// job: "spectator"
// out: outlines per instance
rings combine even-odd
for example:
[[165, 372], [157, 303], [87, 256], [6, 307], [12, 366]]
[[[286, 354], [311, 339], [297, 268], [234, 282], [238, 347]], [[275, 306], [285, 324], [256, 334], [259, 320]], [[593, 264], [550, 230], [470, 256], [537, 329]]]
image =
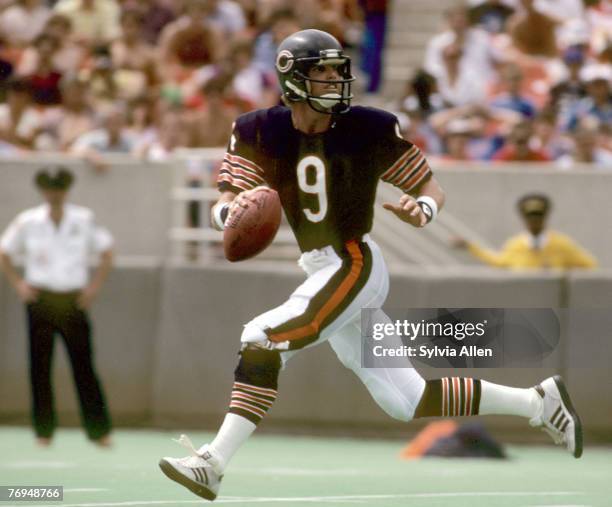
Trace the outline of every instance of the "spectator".
[[537, 8], [535, 4], [535, 0], [520, 0], [521, 8], [509, 19], [507, 29], [512, 39], [513, 45], [517, 50], [526, 55], [533, 56], [542, 56], [550, 58], [556, 57], [558, 50], [556, 40], [555, 29], [558, 24], [556, 20], [541, 12]]
[[569, 111], [573, 109], [578, 101], [586, 96], [586, 88], [579, 76], [585, 60], [584, 50], [578, 46], [571, 46], [564, 51], [563, 56], [563, 62], [566, 68], [566, 77], [551, 88], [550, 93], [550, 105], [557, 110], [561, 117], [567, 117]]
[[547, 221], [551, 206], [550, 200], [543, 194], [529, 194], [521, 198], [518, 203], [518, 210], [524, 223], [526, 231], [507, 240], [501, 252], [494, 252], [484, 248], [475, 243], [466, 241], [461, 238], [456, 238], [453, 242], [455, 247], [468, 249], [470, 253], [486, 264], [496, 267], [518, 270], [525, 269], [555, 269], [594, 268], [598, 265], [596, 259], [567, 236], [554, 230], [547, 229]]
[[46, 26], [43, 32], [56, 38], [59, 42], [59, 47], [55, 53], [53, 63], [55, 68], [63, 74], [76, 73], [86, 58], [88, 50], [75, 42], [74, 39], [71, 20], [67, 17], [59, 14], [54, 14], [48, 21]]
[[149, 161], [156, 162], [162, 162], [171, 158], [176, 148], [187, 146], [187, 138], [188, 132], [185, 126], [180, 110], [168, 110], [161, 118], [159, 128], [155, 134], [150, 140], [146, 141], [139, 146], [136, 151], [137, 155]]
[[[293, 4], [297, 18], [299, 19], [302, 25], [321, 30], [330, 33], [343, 44], [345, 44], [345, 33], [347, 25], [347, 18], [349, 8], [347, 0], [315, 0], [311, 2], [300, 2]], [[385, 4], [386, 0], [365, 0], [371, 3]], [[361, 5], [361, 11], [364, 12], [363, 5]], [[360, 5], [363, 0], [359, 0]]]
[[122, 90], [116, 74], [109, 48], [106, 46], [100, 46], [93, 49], [88, 65], [79, 74], [79, 79], [87, 83], [92, 107], [96, 110], [101, 110], [111, 108], [120, 100], [122, 92], [126, 92], [126, 90]]
[[207, 20], [217, 27], [222, 34], [230, 37], [238, 34], [246, 29], [246, 19], [240, 3], [230, 0], [206, 0], [207, 4]]
[[517, 124], [512, 130], [507, 143], [493, 155], [492, 160], [497, 161], [501, 161], [512, 162], [516, 161], [537, 162], [543, 162], [550, 161], [549, 155], [542, 149], [535, 149], [531, 147], [531, 143], [533, 132], [533, 125], [531, 121], [525, 120]]
[[59, 0], [54, 7], [54, 11], [65, 16], [70, 19], [74, 30], [74, 35], [77, 41], [85, 44], [89, 47], [107, 44], [119, 35], [119, 21], [120, 9], [118, 3], [114, 0]]
[[7, 102], [0, 104], [0, 140], [8, 144], [21, 148], [28, 149], [32, 147], [35, 138], [42, 124], [41, 114], [33, 107], [31, 95], [31, 87], [29, 81], [22, 79], [15, 79], [8, 81], [5, 85], [7, 92]]
[[146, 93], [155, 93], [155, 88], [158, 83], [155, 53], [155, 49], [143, 40], [142, 36], [143, 20], [141, 14], [136, 10], [122, 11], [121, 18], [121, 36], [112, 43], [110, 49], [111, 60], [115, 79], [117, 83], [119, 97], [126, 100], [133, 99]]
[[267, 29], [260, 34], [256, 39], [254, 45], [254, 52], [253, 63], [272, 79], [276, 79], [275, 63], [277, 47], [284, 39], [301, 28], [300, 22], [293, 11], [289, 9], [279, 9], [272, 13], [266, 23]]
[[473, 149], [470, 145], [472, 140], [480, 138], [482, 131], [482, 122], [475, 118], [468, 119], [466, 118], [455, 118], [446, 125], [444, 138], [445, 154], [441, 160], [462, 161], [473, 160], [475, 157], [473, 153]]
[[462, 105], [484, 100], [486, 95], [486, 85], [494, 75], [495, 66], [501, 61], [501, 56], [491, 45], [488, 35], [481, 30], [469, 28], [467, 9], [463, 6], [448, 9], [445, 14], [449, 29], [434, 37], [427, 46], [424, 66], [425, 70], [436, 78], [441, 95], [452, 105]]
[[568, 138], [561, 135], [557, 126], [557, 116], [553, 108], [544, 108], [535, 118], [533, 122], [533, 135], [530, 142], [530, 146], [537, 151], [543, 151], [548, 155], [550, 159], [555, 160], [571, 151], [573, 146]]
[[170, 80], [181, 79], [186, 70], [191, 70], [208, 64], [217, 62], [222, 56], [222, 37], [219, 31], [210, 21], [205, 20], [210, 11], [210, 7], [206, 0], [187, 0], [185, 8], [185, 14], [172, 23], [168, 24], [161, 33], [159, 45], [160, 70], [161, 76], [170, 76]]
[[470, 23], [479, 27], [492, 34], [499, 34], [504, 32], [506, 23], [508, 19], [515, 11], [511, 1], [505, 0], [480, 0], [476, 2], [470, 2], [471, 6], [469, 12]]
[[235, 94], [242, 104], [241, 110], [247, 111], [258, 108], [270, 107], [279, 102], [279, 94], [277, 89], [269, 79], [252, 61], [253, 49], [251, 40], [245, 39], [235, 41], [230, 50], [229, 62], [233, 76], [232, 83], [232, 87]]
[[400, 109], [404, 112], [409, 112], [418, 111], [425, 117], [443, 108], [444, 102], [437, 89], [437, 84], [435, 78], [431, 75], [420, 68], [408, 82], [407, 82], [404, 95], [400, 100]]
[[521, 121], [521, 117], [518, 113], [508, 110], [491, 108], [479, 105], [466, 105], [437, 112], [429, 117], [429, 122], [442, 139], [447, 137], [447, 127], [455, 120], [467, 121], [470, 126], [469, 143], [467, 147], [470, 159], [487, 160], [503, 145], [505, 133], [513, 129], [515, 125]]
[[458, 106], [482, 102], [485, 88], [482, 81], [477, 75], [463, 70], [466, 67], [462, 65], [463, 51], [460, 44], [454, 43], [445, 47], [442, 54], [444, 68], [442, 72], [436, 77], [440, 93], [447, 104], [451, 106]]
[[177, 16], [175, 11], [172, 7], [172, 2], [167, 0], [128, 0], [123, 3], [123, 10], [134, 10], [140, 13], [142, 21], [142, 25], [144, 41], [150, 45], [155, 46], [164, 27], [175, 20]]
[[612, 65], [598, 64], [592, 64], [583, 68], [580, 73], [580, 77], [586, 88], [587, 96], [576, 103], [570, 111], [567, 120], [562, 123], [566, 130], [573, 130], [581, 120], [588, 117], [592, 117], [602, 124], [612, 124], [612, 94], [610, 88], [610, 84], [612, 81]]
[[144, 146], [154, 141], [157, 135], [157, 125], [159, 121], [161, 105], [154, 97], [144, 95], [133, 100], [128, 103], [127, 114], [127, 129], [134, 144], [134, 154], [139, 155], [139, 147]]
[[9, 44], [22, 47], [26, 46], [42, 33], [46, 23], [51, 14], [49, 8], [43, 4], [41, 0], [18, 0], [15, 4], [2, 11], [0, 15], [0, 32]]
[[519, 66], [512, 63], [508, 63], [502, 68], [501, 75], [501, 93], [494, 96], [490, 102], [490, 106], [496, 108], [508, 109], [516, 112], [520, 114], [525, 118], [531, 119], [535, 116], [536, 108], [533, 102], [527, 97], [523, 93], [522, 87], [523, 83], [523, 74]]
[[45, 114], [45, 130], [44, 139], [39, 139], [37, 143], [46, 145], [46, 149], [67, 151], [77, 138], [93, 129], [95, 125], [93, 113], [88, 100], [88, 84], [75, 76], [63, 77], [60, 83], [60, 87], [62, 98], [62, 103], [60, 107]]
[[[89, 209], [65, 203], [73, 178], [72, 173], [62, 167], [55, 171], [43, 170], [37, 172], [35, 182], [46, 203], [23, 212], [13, 220], [0, 239], [0, 266], [26, 308], [28, 321], [32, 402], [32, 419], [38, 443], [42, 446], [50, 446], [56, 424], [51, 379], [55, 333], [62, 335], [70, 359], [83, 421], [88, 437], [99, 446], [108, 447], [111, 443], [110, 436], [111, 424], [105, 399], [93, 365], [90, 324], [88, 310], [104, 282], [111, 267], [113, 239], [108, 232], [96, 226], [93, 214]], [[101, 255], [101, 263], [88, 283], [89, 255], [92, 251]], [[23, 278], [14, 266], [14, 259], [22, 253], [25, 260], [25, 272]]]
[[559, 158], [558, 162], [561, 167], [566, 168], [571, 168], [574, 163], [585, 163], [594, 164], [607, 169], [612, 169], [612, 152], [607, 149], [598, 142], [600, 131], [600, 127], [597, 121], [591, 118], [587, 118], [581, 122], [575, 130], [572, 135], [574, 146], [571, 153]]
[[105, 159], [105, 154], [128, 154], [132, 152], [135, 146], [134, 139], [126, 125], [126, 112], [123, 106], [119, 105], [115, 105], [104, 112], [101, 119], [101, 128], [88, 132], [80, 136], [74, 143], [71, 148], [71, 152], [75, 155], [82, 158], [93, 166], [96, 170], [101, 171], [108, 169], [108, 165]]
[[383, 60], [383, 52], [385, 44], [385, 40], [387, 21], [387, 16], [388, 0], [358, 0], [364, 14], [365, 27], [362, 44], [361, 61], [361, 68], [368, 75], [369, 79], [366, 88], [366, 93], [376, 93], [379, 89], [382, 80]]
[[[31, 91], [33, 100], [37, 105], [46, 106], [56, 105], [61, 103], [61, 95], [59, 87], [59, 83], [62, 76], [61, 72], [56, 68], [55, 63], [57, 53], [60, 48], [60, 41], [52, 35], [44, 33], [35, 40], [33, 47], [36, 53], [36, 57], [32, 60], [36, 65], [28, 72], [27, 77], [31, 86]], [[25, 68], [18, 68], [17, 74], [23, 75]]]
[[232, 81], [228, 76], [220, 75], [209, 80], [203, 87], [205, 102], [204, 108], [185, 115], [185, 123], [188, 134], [188, 147], [218, 147], [225, 146], [231, 134], [233, 122], [240, 112], [230, 99], [228, 90]]

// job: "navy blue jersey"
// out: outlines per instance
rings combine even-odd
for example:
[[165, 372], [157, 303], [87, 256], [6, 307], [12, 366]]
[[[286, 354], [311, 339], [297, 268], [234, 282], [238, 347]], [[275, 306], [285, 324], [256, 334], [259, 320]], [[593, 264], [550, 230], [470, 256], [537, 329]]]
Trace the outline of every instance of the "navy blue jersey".
[[339, 249], [347, 242], [369, 232], [372, 227], [376, 189], [381, 178], [408, 193], [432, 174], [424, 157], [418, 148], [401, 137], [396, 116], [375, 108], [353, 107], [346, 113], [333, 118], [332, 126], [322, 134], [306, 134], [293, 127], [290, 110], [282, 105], [241, 115], [236, 122], [218, 179], [219, 190], [238, 192], [266, 184], [278, 192], [288, 221], [294, 232], [301, 250], [306, 251], [330, 245]]

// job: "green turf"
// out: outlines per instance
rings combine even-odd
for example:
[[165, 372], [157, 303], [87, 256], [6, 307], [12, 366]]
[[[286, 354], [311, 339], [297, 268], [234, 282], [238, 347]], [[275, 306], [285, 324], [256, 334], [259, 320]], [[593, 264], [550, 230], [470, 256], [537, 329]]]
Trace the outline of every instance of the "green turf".
[[[267, 436], [256, 435], [241, 450], [227, 471], [217, 504], [229, 503], [241, 506], [271, 505], [279, 507], [318, 505], [326, 507], [343, 507], [350, 505], [396, 507], [531, 507], [535, 506], [592, 507], [612, 507], [612, 449], [587, 448], [582, 459], [576, 460], [558, 447], [509, 447], [511, 459], [506, 461], [452, 460], [431, 459], [405, 462], [397, 457], [403, 444], [387, 441]], [[51, 449], [37, 449], [27, 428], [0, 428], [0, 485], [62, 485], [67, 491], [62, 506], [176, 506], [207, 503], [163, 476], [157, 465], [160, 456], [185, 456], [187, 451], [170, 440], [179, 434], [149, 431], [119, 431], [114, 434], [115, 446], [112, 450], [98, 449], [87, 442], [82, 432], [75, 430], [60, 430]], [[39, 502], [0, 502], [0, 507], [54, 504]], [[196, 445], [204, 443], [211, 435], [193, 432], [190, 436]]]

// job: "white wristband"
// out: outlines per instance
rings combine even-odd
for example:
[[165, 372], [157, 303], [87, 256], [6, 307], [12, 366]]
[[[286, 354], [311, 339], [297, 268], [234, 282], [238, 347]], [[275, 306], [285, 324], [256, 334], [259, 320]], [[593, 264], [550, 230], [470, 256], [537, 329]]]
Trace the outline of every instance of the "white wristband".
[[417, 203], [422, 203], [427, 206], [431, 210], [432, 214], [430, 219], [429, 222], [433, 221], [436, 217], [438, 213], [438, 206], [436, 202], [432, 197], [428, 196], [420, 196], [416, 199]]
[[[217, 230], [222, 231], [224, 230], [224, 224], [223, 215], [225, 210], [229, 208], [230, 203], [224, 203], [215, 205], [212, 209], [212, 219], [213, 225]], [[225, 213], [225, 218], [227, 218], [227, 213]]]

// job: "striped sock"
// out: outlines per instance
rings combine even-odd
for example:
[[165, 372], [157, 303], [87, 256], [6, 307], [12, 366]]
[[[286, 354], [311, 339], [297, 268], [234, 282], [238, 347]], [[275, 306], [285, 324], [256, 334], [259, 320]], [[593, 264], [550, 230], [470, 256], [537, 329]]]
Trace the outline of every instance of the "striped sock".
[[481, 381], [473, 378], [447, 377], [439, 379], [427, 381], [425, 389], [415, 413], [415, 418], [441, 416], [447, 417], [462, 416], [471, 416], [479, 414], [481, 393]]
[[277, 395], [277, 390], [268, 388], [264, 388], [240, 382], [234, 382], [232, 392], [229, 412], [244, 417], [256, 425], [260, 422], [274, 402]]

